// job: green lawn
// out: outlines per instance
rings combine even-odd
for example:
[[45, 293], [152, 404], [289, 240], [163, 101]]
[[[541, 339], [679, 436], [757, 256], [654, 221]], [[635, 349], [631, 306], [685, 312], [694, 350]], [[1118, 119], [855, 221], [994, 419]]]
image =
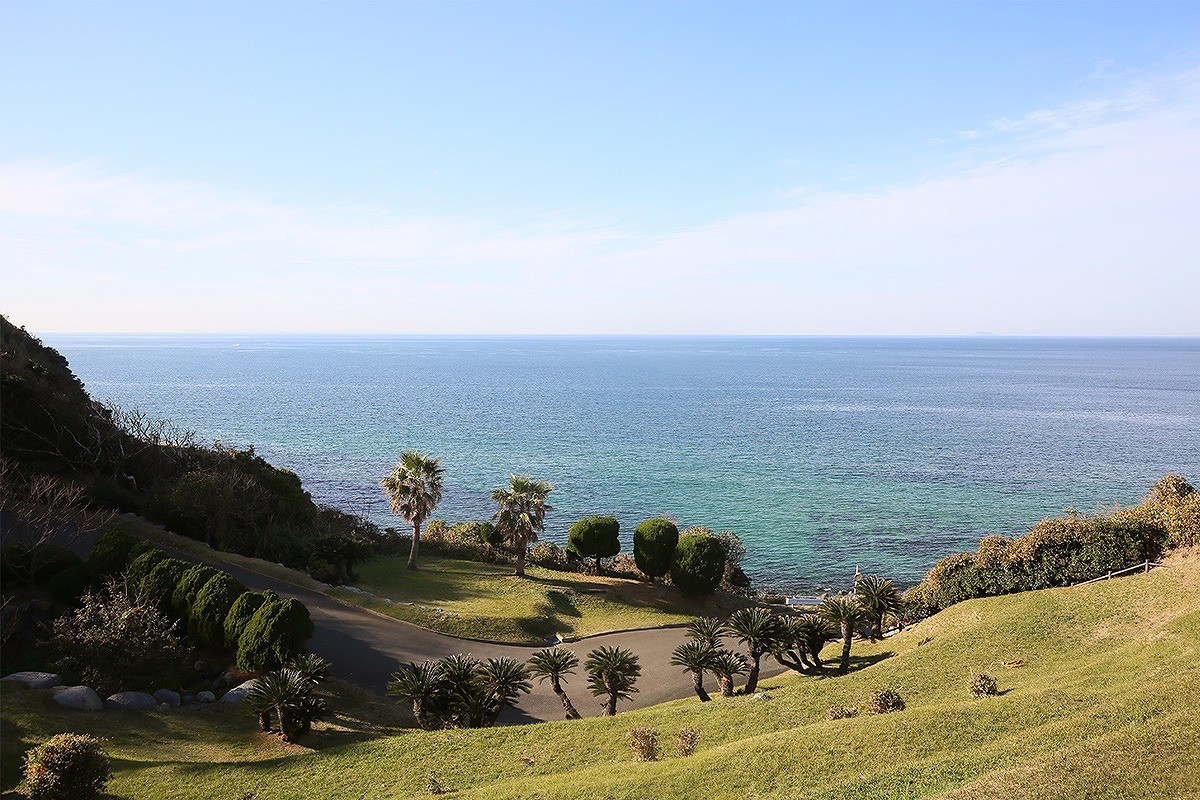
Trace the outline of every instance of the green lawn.
[[515, 579], [512, 566], [458, 560], [426, 555], [421, 558], [419, 571], [407, 571], [404, 557], [374, 558], [355, 567], [360, 576], [357, 586], [375, 597], [334, 588], [331, 594], [396, 618], [454, 635], [514, 642], [542, 642], [556, 634], [568, 638], [617, 630], [683, 623], [703, 614], [726, 614], [739, 603], [735, 598], [717, 597], [698, 600], [685, 598], [675, 589], [633, 581], [588, 576], [529, 567], [526, 579]]
[[[1051, 590], [962, 603], [880, 645], [855, 644], [857, 670], [842, 678], [786, 677], [765, 682], [770, 699], [732, 698], [701, 705], [695, 698], [601, 719], [477, 731], [395, 731], [378, 702], [356, 697], [343, 717], [314, 734], [310, 748], [284, 745], [254, 732], [251, 722], [232, 713], [85, 714], [54, 708], [41, 694], [5, 689], [2, 738], [5, 787], [13, 785], [15, 761], [24, 748], [64, 729], [104, 734], [118, 770], [110, 789], [118, 798], [238, 798], [251, 791], [260, 800], [427, 797], [426, 778], [432, 771], [461, 798], [952, 798], [1197, 798], [1200, 772], [1200, 666], [1200, 562], [1190, 561], [1171, 569], [1070, 589]], [[909, 708], [893, 715], [826, 721], [823, 715], [830, 703], [859, 703], [885, 685], [900, 689]], [[624, 737], [633, 725], [656, 727], [667, 741], [668, 758], [658, 763], [633, 763]], [[671, 756], [669, 740], [685, 725], [702, 731], [701, 749], [689, 759]], [[1002, 696], [976, 701], [967, 690], [969, 679], [982, 670], [999, 678]], [[566, 688], [582, 697], [583, 680], [576, 676]], [[1006, 670], [1001, 663], [1015, 659], [1025, 666]]]

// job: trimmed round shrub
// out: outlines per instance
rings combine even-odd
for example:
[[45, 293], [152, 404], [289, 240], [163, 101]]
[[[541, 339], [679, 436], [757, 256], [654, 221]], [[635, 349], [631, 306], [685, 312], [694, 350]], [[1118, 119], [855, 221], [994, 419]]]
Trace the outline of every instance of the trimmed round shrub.
[[88, 564], [80, 562], [67, 567], [49, 579], [46, 584], [47, 590], [59, 601], [68, 605], [74, 605], [93, 586], [94, 575]]
[[219, 572], [209, 580], [197, 594], [189, 609], [188, 626], [189, 635], [200, 644], [215, 646], [222, 646], [224, 642], [224, 624], [230, 610], [237, 599], [246, 592], [246, 588], [241, 582], [224, 572]]
[[165, 552], [157, 548], [152, 548], [133, 558], [127, 571], [128, 584], [139, 588], [158, 562], [169, 558]]
[[63, 733], [28, 751], [24, 758], [24, 773], [29, 800], [89, 800], [100, 796], [112, 775], [111, 764], [98, 739], [89, 735]]
[[191, 608], [197, 596], [207, 583], [220, 571], [208, 565], [198, 564], [192, 566], [184, 572], [172, 595], [171, 602], [172, 613], [181, 621], [189, 619]]
[[163, 611], [170, 611], [174, 592], [178, 586], [185, 572], [191, 568], [191, 564], [182, 560], [168, 557], [157, 562], [140, 584], [138, 588]]
[[234, 602], [225, 618], [224, 625], [224, 645], [231, 651], [237, 651], [240, 638], [250, 621], [261, 606], [268, 601], [278, 601], [278, 596], [268, 589], [263, 592], [244, 592]]
[[694, 596], [710, 594], [718, 587], [724, 574], [725, 560], [725, 550], [718, 539], [700, 534], [692, 534], [680, 538], [671, 562], [670, 572], [672, 583], [685, 594]]
[[619, 532], [619, 521], [611, 516], [594, 516], [579, 520], [568, 529], [568, 552], [579, 558], [595, 558], [597, 569], [599, 566], [599, 560], [617, 555], [620, 551]]
[[100, 534], [93, 545], [89, 559], [89, 564], [97, 575], [112, 576], [119, 575], [125, 572], [135, 557], [134, 549], [141, 541], [122, 530], [114, 528]]
[[639, 571], [653, 579], [662, 578], [671, 567], [673, 557], [679, 541], [679, 531], [674, 523], [664, 518], [655, 518], [644, 521], [636, 527], [634, 538], [634, 558]]
[[246, 671], [279, 669], [303, 652], [305, 643], [312, 635], [314, 628], [307, 608], [295, 599], [266, 601], [255, 613], [239, 638], [237, 656], [237, 666]]

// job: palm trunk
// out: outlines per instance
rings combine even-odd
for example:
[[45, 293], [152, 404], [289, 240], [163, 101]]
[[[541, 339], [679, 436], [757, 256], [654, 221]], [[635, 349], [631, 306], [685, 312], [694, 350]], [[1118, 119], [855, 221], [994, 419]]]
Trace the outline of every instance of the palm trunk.
[[882, 639], [883, 623], [883, 615], [881, 612], [872, 622], [871, 639], [873, 642]]
[[839, 672], [843, 674], [848, 672], [852, 644], [853, 632], [853, 626], [849, 624], [842, 624], [843, 644]]
[[752, 664], [747, 676], [747, 681], [743, 693], [749, 695], [755, 693], [760, 672], [760, 667], [761, 653], [755, 652], [751, 652]]
[[814, 652], [810, 651], [809, 655], [812, 661], [816, 667], [818, 671], [824, 672], [825, 668], [824, 664], [818, 655]]
[[262, 711], [258, 714], [258, 720], [261, 731], [268, 732], [271, 730], [271, 712], [270, 709]]
[[414, 716], [419, 727], [423, 730], [429, 730], [428, 722], [425, 717], [424, 702], [424, 698], [414, 698], [412, 704]]
[[609, 693], [604, 704], [602, 711], [602, 716], [615, 716], [618, 699], [616, 693]]
[[711, 698], [703, 687], [703, 671], [697, 670], [692, 672], [693, 676], [694, 689], [701, 702], [709, 702]]
[[717, 678], [721, 691], [722, 697], [734, 697], [734, 692], [733, 677], [729, 675], [718, 675]]
[[413, 522], [413, 534], [407, 566], [407, 570], [418, 570], [417, 559], [419, 547], [420, 531], [421, 526], [419, 522]]
[[562, 703], [566, 719], [580, 719], [581, 716], [572, 703], [562, 687], [559, 679], [556, 677], [551, 679], [552, 688]]
[[517, 543], [516, 566], [515, 575], [518, 577], [525, 577], [526, 540], [522, 536]]

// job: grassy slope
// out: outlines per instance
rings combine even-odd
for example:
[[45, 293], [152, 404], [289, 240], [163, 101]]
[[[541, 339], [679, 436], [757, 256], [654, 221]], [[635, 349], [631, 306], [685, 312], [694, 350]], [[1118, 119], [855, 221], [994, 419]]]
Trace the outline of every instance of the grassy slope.
[[396, 618], [455, 635], [506, 641], [541, 642], [556, 633], [568, 638], [603, 632], [686, 622], [698, 615], [728, 613], [732, 598], [685, 599], [676, 590], [628, 580], [601, 578], [527, 567], [528, 580], [514, 579], [511, 566], [456, 560], [427, 555], [421, 558], [421, 569], [415, 572], [405, 570], [405, 557], [376, 558], [355, 567], [361, 578], [357, 585], [377, 597], [373, 598], [335, 589], [331, 594]]
[[[867, 668], [838, 679], [787, 677], [766, 682], [771, 699], [735, 698], [702, 705], [691, 699], [605, 719], [481, 731], [401, 732], [374, 740], [354, 731], [366, 721], [343, 720], [339, 729], [316, 737], [317, 753], [283, 746], [252, 733], [252, 725], [231, 715], [144, 717], [110, 713], [90, 716], [52, 708], [29, 693], [9, 692], [5, 698], [4, 763], [11, 766], [19, 748], [62, 729], [104, 731], [119, 769], [111, 788], [117, 796], [194, 798], [232, 797], [256, 790], [260, 800], [328, 796], [378, 798], [426, 796], [425, 777], [432, 770], [460, 797], [503, 798], [749, 797], [838, 798], [1200, 797], [1200, 710], [1193, 699], [1200, 693], [1200, 562], [1193, 560], [1173, 569], [1072, 589], [1054, 590], [965, 602], [880, 645], [855, 646]], [[667, 740], [684, 725], [700, 728], [704, 738], [696, 756], [646, 764], [632, 763], [623, 737], [635, 724], [657, 727]], [[833, 702], [860, 703], [877, 687], [899, 687], [910, 707], [900, 714], [825, 722], [822, 711]], [[998, 676], [1004, 695], [980, 701], [970, 697], [965, 684], [980, 670]], [[1003, 669], [1002, 660], [1024, 659], [1022, 669]], [[567, 686], [583, 701], [581, 679]]]

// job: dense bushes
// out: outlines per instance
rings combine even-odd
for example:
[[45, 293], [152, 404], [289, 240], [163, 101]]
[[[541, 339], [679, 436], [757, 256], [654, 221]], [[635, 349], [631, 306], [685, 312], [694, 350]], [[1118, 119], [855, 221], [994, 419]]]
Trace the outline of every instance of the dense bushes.
[[150, 548], [133, 559], [126, 574], [129, 585], [139, 587], [159, 562], [168, 558], [165, 552], [157, 548]]
[[237, 656], [238, 668], [246, 670], [276, 670], [291, 661], [303, 652], [305, 643], [312, 635], [314, 627], [306, 607], [295, 599], [280, 600], [276, 599], [263, 603], [252, 617], [239, 638]]
[[244, 585], [227, 573], [219, 572], [206, 582], [203, 587], [196, 595], [188, 613], [188, 633], [199, 644], [215, 646], [222, 646], [224, 642], [224, 631], [226, 618], [235, 602], [247, 590]]
[[156, 562], [148, 574], [140, 583], [140, 589], [148, 599], [156, 603], [159, 608], [165, 612], [171, 613], [173, 594], [184, 574], [190, 569], [192, 565], [179, 559], [167, 557]]
[[186, 621], [195, 598], [204, 587], [207, 582], [218, 574], [218, 570], [210, 566], [202, 564], [196, 564], [184, 572], [172, 595], [171, 604], [172, 613], [181, 621]]
[[112, 775], [111, 764], [98, 739], [88, 735], [62, 733], [31, 749], [24, 755], [24, 773], [29, 800], [89, 800], [100, 796]]
[[133, 551], [142, 541], [117, 528], [113, 528], [99, 535], [93, 545], [89, 558], [92, 569], [99, 575], [118, 575], [124, 573], [135, 556]]
[[670, 571], [672, 583], [685, 594], [692, 595], [710, 594], [718, 587], [724, 574], [725, 564], [725, 551], [720, 542], [714, 537], [697, 534], [689, 534], [680, 539], [673, 555]]
[[267, 590], [263, 592], [245, 592], [236, 598], [225, 618], [223, 626], [224, 634], [224, 644], [227, 649], [236, 652], [242, 634], [254, 615], [263, 604], [269, 600], [278, 600], [278, 596], [273, 592]]
[[595, 570], [599, 572], [601, 559], [615, 556], [620, 552], [619, 521], [612, 516], [594, 516], [582, 519], [573, 524], [568, 531], [568, 540], [567, 551], [569, 555], [579, 558], [595, 558]]
[[679, 532], [677, 526], [666, 518], [655, 518], [644, 521], [636, 527], [634, 537], [634, 559], [639, 570], [650, 578], [655, 579], [663, 577], [670, 569], [673, 556], [679, 540]]

